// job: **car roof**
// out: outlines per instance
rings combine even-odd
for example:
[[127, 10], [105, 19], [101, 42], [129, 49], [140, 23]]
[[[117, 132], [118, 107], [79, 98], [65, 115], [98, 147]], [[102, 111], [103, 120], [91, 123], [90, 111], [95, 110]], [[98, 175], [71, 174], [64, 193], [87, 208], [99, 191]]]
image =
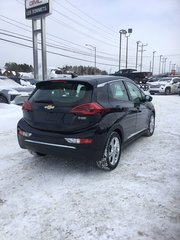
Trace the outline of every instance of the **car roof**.
[[132, 80], [125, 77], [119, 76], [101, 75], [81, 75], [83, 76], [78, 76], [74, 78], [69, 77], [65, 78], [61, 78], [53, 79], [42, 81], [36, 84], [38, 86], [43, 85], [47, 83], [59, 81], [78, 82], [76, 81], [82, 82], [86, 82], [94, 86], [98, 85], [99, 84], [114, 81], [119, 80], [123, 80], [128, 81], [126, 80], [133, 82]]

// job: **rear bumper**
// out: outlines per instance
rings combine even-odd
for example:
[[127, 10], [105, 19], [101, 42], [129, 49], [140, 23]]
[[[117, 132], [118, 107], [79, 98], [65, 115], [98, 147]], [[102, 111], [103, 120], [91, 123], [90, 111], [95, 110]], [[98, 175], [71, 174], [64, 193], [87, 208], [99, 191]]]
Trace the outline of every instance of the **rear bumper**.
[[[96, 160], [96, 159], [101, 157], [104, 147], [106, 140], [106, 133], [102, 132], [102, 133], [94, 129], [82, 133], [74, 134], [62, 134], [55, 132], [51, 132], [35, 129], [30, 126], [22, 119], [18, 123], [17, 129], [18, 128], [17, 136], [20, 147], [26, 149], [36, 152], [53, 155], [58, 155], [62, 157], [69, 158], [87, 158], [92, 160]], [[67, 142], [66, 138], [88, 138], [93, 139], [92, 143], [88, 144], [72, 144]], [[22, 136], [22, 134], [19, 134], [19, 129], [24, 131], [30, 136]]]

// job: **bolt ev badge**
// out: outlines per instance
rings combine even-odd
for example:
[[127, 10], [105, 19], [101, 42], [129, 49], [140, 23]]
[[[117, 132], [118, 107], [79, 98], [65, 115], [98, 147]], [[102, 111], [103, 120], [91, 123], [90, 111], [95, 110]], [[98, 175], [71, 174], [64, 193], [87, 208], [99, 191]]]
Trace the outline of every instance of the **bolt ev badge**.
[[50, 110], [54, 109], [56, 107], [52, 105], [48, 105], [44, 107], [45, 109]]

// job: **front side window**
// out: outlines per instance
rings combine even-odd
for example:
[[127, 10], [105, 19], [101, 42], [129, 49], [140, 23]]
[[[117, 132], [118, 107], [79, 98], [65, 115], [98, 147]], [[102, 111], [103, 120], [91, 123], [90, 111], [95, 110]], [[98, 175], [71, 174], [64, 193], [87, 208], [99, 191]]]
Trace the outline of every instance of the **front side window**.
[[174, 79], [173, 78], [173, 83], [179, 83], [180, 81], [180, 79], [178, 78]]
[[109, 84], [110, 96], [112, 98], [115, 100], [128, 101], [129, 99], [125, 88], [123, 83], [120, 81], [115, 81], [117, 82], [113, 82]]
[[127, 87], [130, 95], [133, 101], [137, 101], [142, 99], [143, 98], [141, 90], [135, 85], [133, 83], [127, 82], [126, 83]]
[[160, 77], [159, 82], [169, 82], [173, 79], [171, 78], [161, 78]]

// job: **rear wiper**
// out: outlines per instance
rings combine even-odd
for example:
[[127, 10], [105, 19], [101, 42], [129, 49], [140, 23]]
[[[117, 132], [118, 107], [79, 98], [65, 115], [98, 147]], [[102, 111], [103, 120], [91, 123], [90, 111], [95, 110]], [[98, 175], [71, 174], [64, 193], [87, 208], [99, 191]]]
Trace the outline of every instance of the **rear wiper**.
[[52, 104], [55, 103], [51, 100], [38, 100], [34, 102], [37, 103], [48, 103]]

